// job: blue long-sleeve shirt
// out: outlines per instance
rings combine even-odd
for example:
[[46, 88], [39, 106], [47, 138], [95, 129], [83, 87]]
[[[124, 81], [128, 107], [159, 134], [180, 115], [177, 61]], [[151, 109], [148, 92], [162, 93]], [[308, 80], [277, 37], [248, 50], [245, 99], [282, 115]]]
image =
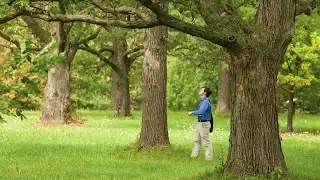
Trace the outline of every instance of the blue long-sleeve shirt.
[[212, 115], [212, 111], [211, 104], [208, 98], [206, 96], [202, 98], [199, 105], [198, 110], [190, 112], [192, 113], [190, 114], [197, 115], [198, 115], [198, 120], [210, 120]]

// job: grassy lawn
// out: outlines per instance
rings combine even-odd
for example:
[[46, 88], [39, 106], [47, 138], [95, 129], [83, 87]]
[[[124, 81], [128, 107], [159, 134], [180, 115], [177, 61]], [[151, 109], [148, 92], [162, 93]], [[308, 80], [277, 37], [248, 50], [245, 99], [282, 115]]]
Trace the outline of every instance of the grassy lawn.
[[[139, 151], [137, 151], [134, 144], [139, 136], [141, 124], [141, 112], [134, 112], [133, 117], [127, 118], [113, 119], [111, 112], [93, 111], [81, 111], [82, 116], [86, 121], [84, 126], [53, 126], [49, 127], [32, 125], [34, 121], [39, 119], [39, 112], [26, 112], [27, 120], [22, 121], [10, 117], [7, 123], [0, 124], [0, 179], [196, 179], [202, 177], [206, 174], [213, 174], [214, 179], [222, 179], [215, 176], [213, 170], [220, 168], [226, 158], [228, 147], [229, 123], [228, 118], [215, 118], [215, 130], [212, 136], [214, 151], [214, 161], [205, 161], [203, 148], [200, 157], [191, 160], [190, 154], [193, 143], [195, 117], [189, 117], [186, 112], [168, 112], [168, 122], [171, 147], [161, 147]], [[320, 116], [297, 115], [294, 120], [294, 128], [305, 133], [289, 134], [282, 133], [282, 146], [288, 168], [291, 174], [292, 179], [320, 179], [320, 136], [309, 132], [317, 132], [320, 128]], [[280, 128], [284, 130], [286, 125], [286, 115], [279, 115]], [[261, 179], [258, 177], [251, 177], [248, 179]]]

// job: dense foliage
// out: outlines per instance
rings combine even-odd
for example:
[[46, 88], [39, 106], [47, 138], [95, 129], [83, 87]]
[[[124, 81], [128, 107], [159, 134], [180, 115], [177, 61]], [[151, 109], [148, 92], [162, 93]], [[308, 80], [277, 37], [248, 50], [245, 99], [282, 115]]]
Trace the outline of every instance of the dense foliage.
[[[319, 92], [320, 88], [319, 78], [320, 64], [319, 58], [320, 50], [320, 24], [319, 26], [320, 17], [315, 10], [310, 16], [302, 15], [297, 17], [296, 22], [296, 34], [292, 42], [289, 46], [278, 76], [279, 94], [278, 94], [280, 106], [285, 109], [287, 105], [287, 93], [289, 92], [293, 93], [295, 98], [297, 99], [296, 104], [296, 108], [311, 113], [316, 113], [320, 112], [320, 105], [317, 103], [320, 98]], [[291, 85], [292, 90], [289, 89]]]
[[71, 96], [72, 104], [73, 108], [80, 109], [107, 109], [111, 107], [111, 85], [110, 68], [103, 62], [98, 58], [94, 56], [83, 51], [79, 51], [76, 56], [71, 66], [72, 70]]
[[217, 72], [217, 65], [220, 59], [219, 50], [218, 46], [214, 46], [208, 42], [191, 36], [176, 32], [171, 32], [169, 38], [170, 56], [168, 66], [168, 83], [167, 88], [168, 92], [167, 94], [168, 108], [172, 110], [189, 110], [196, 109], [199, 102], [199, 98], [198, 94], [201, 87], [206, 86], [212, 89], [213, 92], [210, 98], [212, 104], [216, 104], [217, 100], [217, 83], [218, 79]]
[[55, 42], [53, 41], [48, 45], [42, 49], [39, 53], [35, 54], [31, 53], [30, 48], [31, 43], [27, 41], [20, 43], [20, 51], [14, 50], [10, 52], [3, 51], [8, 54], [1, 59], [1, 67], [3, 70], [2, 74], [0, 74], [0, 112], [7, 115], [20, 116], [22, 120], [25, 116], [20, 112], [27, 109], [33, 109], [38, 106], [41, 102], [37, 100], [36, 96], [41, 97], [40, 91], [43, 87], [44, 82], [45, 78], [45, 73], [52, 67], [56, 64], [60, 62], [65, 58], [63, 54], [56, 55], [50, 56], [50, 52], [55, 48]]

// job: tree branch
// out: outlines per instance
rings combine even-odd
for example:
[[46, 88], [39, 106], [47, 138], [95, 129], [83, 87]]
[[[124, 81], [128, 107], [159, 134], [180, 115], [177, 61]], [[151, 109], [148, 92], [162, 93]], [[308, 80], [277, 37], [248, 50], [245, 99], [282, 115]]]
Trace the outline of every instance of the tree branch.
[[144, 49], [144, 46], [139, 46], [135, 47], [136, 48], [126, 50], [122, 56], [128, 56], [128, 55], [136, 52], [142, 49]]
[[143, 5], [148, 8], [156, 14], [158, 19], [160, 22], [160, 24], [162, 24], [182, 32], [208, 40], [215, 44], [228, 48], [237, 47], [237, 45], [235, 41], [227, 36], [221, 36], [221, 30], [219, 29], [218, 28], [215, 32], [211, 30], [206, 27], [202, 27], [191, 24], [183, 21], [175, 17], [170, 15], [163, 10], [160, 6], [154, 3], [150, 0], [138, 0]]
[[0, 31], [0, 36], [7, 41], [13, 44], [18, 48], [20, 47], [20, 43], [17, 41], [12, 39], [12, 38], [5, 34]]
[[79, 46], [79, 49], [84, 50], [96, 56], [101, 60], [103, 61], [110, 66], [111, 66], [112, 69], [119, 74], [121, 74], [121, 71], [119, 67], [117, 66], [107, 58], [97, 51], [89, 47], [81, 46]]
[[[3, 47], [14, 50], [19, 50], [20, 48], [20, 46], [12, 46], [5, 44], [0, 43], [0, 46]], [[41, 48], [37, 48], [29, 47], [31, 48], [27, 48], [32, 51], [37, 51], [37, 52], [41, 50]]]
[[14, 50], [18, 50], [19, 48], [15, 46], [12, 46], [5, 44], [0, 43], [0, 46], [3, 47]]
[[84, 64], [80, 64], [84, 67], [82, 68], [89, 69], [98, 69], [103, 67], [107, 65], [106, 63], [104, 64], [103, 64], [99, 66], [90, 66], [88, 67]]
[[105, 26], [115, 26], [125, 28], [133, 29], [138, 28], [138, 29], [145, 28], [150, 28], [161, 24], [160, 23], [157, 19], [142, 20], [136, 21], [128, 21], [130, 22], [118, 20], [110, 20], [97, 17], [95, 17], [88, 15], [71, 15], [57, 14], [53, 14], [49, 15], [32, 12], [26, 12], [25, 14], [32, 17], [42, 19], [49, 22], [53, 21], [70, 22], [85, 22], [98, 25]]
[[226, 35], [222, 35], [220, 28], [215, 31], [206, 27], [197, 26], [183, 21], [175, 17], [170, 15], [166, 12], [159, 6], [150, 0], [137, 0], [145, 6], [151, 10], [157, 15], [157, 19], [151, 18], [147, 20], [129, 21], [114, 20], [110, 20], [92, 16], [86, 15], [72, 15], [56, 14], [48, 15], [39, 13], [31, 12], [21, 12], [10, 15], [0, 19], [0, 24], [6, 22], [15, 18], [23, 14], [36, 18], [42, 19], [49, 22], [51, 21], [74, 22], [78, 21], [83, 22], [105, 26], [114, 26], [133, 29], [136, 28], [151, 28], [160, 25], [165, 25], [172, 28], [182, 32], [208, 40], [214, 43], [227, 48], [232, 48], [237, 47], [237, 43]]
[[[289, 91], [285, 88], [282, 86], [285, 84], [279, 84], [280, 88], [286, 92], [289, 93], [291, 92]], [[286, 84], [287, 84], [287, 83], [286, 82]]]
[[38, 22], [37, 22], [32, 18], [28, 16], [22, 16], [21, 18], [23, 19], [25, 23], [27, 23], [28, 26], [32, 31], [40, 40], [41, 42], [46, 44], [50, 42], [51, 40], [51, 34], [49, 32], [45, 30], [40, 26]]
[[113, 55], [114, 51], [112, 47], [105, 47], [103, 48], [102, 48], [97, 52], [102, 53], [107, 51], [112, 53]]
[[120, 7], [118, 8], [104, 7], [100, 4], [93, 0], [90, 1], [90, 2], [99, 9], [103, 11], [103, 12], [110, 13], [116, 15], [120, 13], [121, 14], [134, 14], [138, 17], [143, 20], [147, 20], [150, 16], [149, 15], [144, 13], [140, 11], [135, 8], [129, 7]]
[[136, 52], [129, 56], [131, 57], [128, 58], [130, 66], [138, 57], [139, 57], [144, 55], [144, 51], [138, 51]]
[[89, 41], [94, 39], [98, 36], [102, 29], [101, 25], [95, 32], [95, 33], [88, 37], [76, 43], [79, 45], [86, 43]]
[[0, 24], [3, 24], [8, 22], [24, 14], [26, 12], [21, 11], [17, 11], [13, 13], [8, 15], [1, 18], [0, 19]]
[[[293, 71], [291, 67], [291, 63], [290, 63], [288, 58], [285, 58], [286, 63], [288, 67], [289, 73], [292, 73]], [[292, 52], [293, 52], [293, 51], [292, 50]]]

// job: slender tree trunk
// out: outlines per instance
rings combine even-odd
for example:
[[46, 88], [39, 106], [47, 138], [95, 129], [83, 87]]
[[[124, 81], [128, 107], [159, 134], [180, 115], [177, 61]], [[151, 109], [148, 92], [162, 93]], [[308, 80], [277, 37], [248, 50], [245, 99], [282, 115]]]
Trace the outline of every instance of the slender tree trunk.
[[[70, 111], [70, 65], [69, 60], [67, 57], [64, 61], [57, 65], [53, 68], [49, 70], [47, 83], [45, 88], [44, 97], [44, 106], [42, 110], [41, 119], [42, 121], [46, 121], [50, 120], [52, 121], [63, 122], [67, 117]], [[63, 30], [63, 23], [59, 22], [52, 22], [52, 36], [57, 42], [57, 48], [54, 53], [58, 54], [65, 51], [66, 37]]]
[[[167, 120], [166, 93], [167, 73], [167, 42], [168, 32], [167, 27], [160, 26], [145, 30], [145, 57], [143, 65], [143, 88], [144, 98], [143, 107], [142, 124], [139, 142], [140, 147], [152, 147], [158, 145], [168, 145], [170, 144], [168, 135]], [[162, 4], [167, 10], [167, 3]]]
[[114, 70], [112, 70], [112, 100], [114, 108], [114, 115], [115, 117], [122, 116], [129, 116], [130, 114], [130, 104], [129, 83], [129, 69], [130, 63], [129, 65], [128, 58], [124, 54], [127, 49], [127, 44], [125, 39], [118, 39], [113, 41], [113, 45], [114, 53], [112, 59], [113, 57], [113, 63], [119, 67], [120, 71], [121, 72], [117, 72]]
[[279, 133], [276, 94], [276, 85], [278, 70], [281, 61], [290, 42], [294, 32], [294, 22], [295, 0], [262, 0], [259, 5], [256, 18], [256, 23], [265, 26], [265, 31], [269, 31], [273, 33], [259, 32], [253, 33], [251, 37], [254, 41], [258, 40], [263, 42], [267, 48], [260, 47], [254, 44], [245, 46], [238, 49], [229, 49], [231, 56], [230, 68], [231, 74], [231, 122], [229, 150], [225, 170], [233, 173], [237, 175], [260, 174], [266, 174], [278, 167], [286, 172], [286, 166], [282, 152]]
[[218, 73], [218, 101], [216, 111], [223, 114], [230, 112], [230, 83], [229, 70], [226, 66], [228, 65], [224, 62], [221, 62], [220, 69]]
[[288, 92], [289, 97], [288, 110], [287, 128], [287, 132], [293, 132], [293, 118], [295, 109], [293, 108], [295, 108], [294, 105], [294, 100], [293, 102], [294, 94], [292, 93], [293, 91], [293, 86], [290, 86], [289, 89], [289, 94]]

